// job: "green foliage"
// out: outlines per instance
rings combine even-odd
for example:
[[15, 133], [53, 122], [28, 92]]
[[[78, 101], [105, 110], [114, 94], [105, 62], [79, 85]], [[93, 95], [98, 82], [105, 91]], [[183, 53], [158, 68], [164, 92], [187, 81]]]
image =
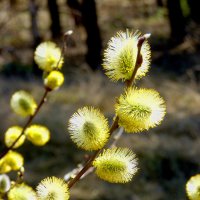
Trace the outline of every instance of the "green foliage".
[[186, 0], [180, 0], [182, 10], [184, 17], [188, 17], [190, 13], [190, 9], [188, 3], [188, 1]]

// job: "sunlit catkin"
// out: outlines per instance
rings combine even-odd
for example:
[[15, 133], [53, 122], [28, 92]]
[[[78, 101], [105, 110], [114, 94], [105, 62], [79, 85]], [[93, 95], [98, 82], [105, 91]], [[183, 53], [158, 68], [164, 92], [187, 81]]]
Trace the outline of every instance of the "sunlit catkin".
[[[9, 128], [5, 133], [5, 143], [7, 147], [10, 147], [21, 134], [22, 132], [22, 127], [17, 126], [13, 126]], [[17, 141], [13, 147], [13, 148], [17, 148], [21, 146], [24, 142], [25, 141], [25, 137], [23, 134], [18, 141]]]
[[200, 174], [198, 174], [196, 175], [191, 177], [186, 184], [186, 192], [189, 199], [190, 200], [200, 200]]
[[104, 146], [108, 139], [109, 135], [109, 128], [107, 119], [104, 116], [98, 109], [95, 109], [91, 107], [85, 107], [80, 109], [71, 117], [69, 121], [68, 130], [73, 141], [79, 147], [86, 150], [96, 150], [100, 149]]
[[6, 173], [11, 171], [12, 170], [18, 170], [23, 166], [24, 162], [24, 160], [21, 154], [17, 152], [13, 151], [10, 150], [4, 157], [0, 159], [0, 173]]
[[44, 42], [39, 45], [36, 49], [34, 58], [39, 68], [47, 72], [49, 72], [53, 70], [60, 69], [62, 69], [61, 68], [63, 64], [63, 57], [62, 57], [60, 48], [57, 47], [55, 43], [48, 41], [50, 42]]
[[28, 140], [32, 143], [37, 146], [42, 146], [44, 145], [49, 141], [50, 137], [50, 132], [47, 127], [40, 125], [32, 125], [30, 126], [25, 130], [25, 134]]
[[96, 169], [95, 172], [99, 178], [112, 183], [125, 183], [130, 181], [137, 170], [137, 160], [134, 153], [129, 149], [127, 148], [110, 148], [112, 149], [107, 149], [94, 160], [93, 165]]
[[115, 105], [116, 113], [119, 118], [119, 125], [123, 127], [124, 127], [125, 131], [129, 133], [131, 132], [136, 133], [134, 132], [139, 132], [154, 127], [159, 124], [162, 121], [166, 111], [166, 108], [165, 103], [163, 99], [159, 94], [157, 91], [150, 89], [142, 89], [130, 88], [123, 94], [120, 97], [117, 104]]
[[[111, 38], [109, 42], [106, 51], [105, 49], [103, 66], [106, 72], [106, 74], [111, 80], [116, 81], [120, 80], [125, 81], [130, 79], [136, 65], [137, 59], [138, 45], [137, 47], [139, 37], [142, 35], [137, 31], [133, 33], [127, 30], [126, 32], [118, 32], [116, 36]], [[138, 79], [144, 76], [147, 72], [149, 68], [150, 64], [150, 58], [151, 56], [150, 47], [147, 41], [145, 41], [142, 46], [140, 51], [141, 57], [137, 72], [135, 78]]]
[[44, 79], [44, 84], [46, 87], [47, 88], [51, 90], [53, 90], [57, 89], [63, 84], [64, 80], [64, 76], [61, 72], [57, 71], [51, 71]]
[[69, 198], [69, 191], [68, 186], [63, 179], [62, 179], [55, 177], [48, 177], [44, 179], [39, 183], [39, 184], [36, 189], [37, 191], [38, 200], [68, 200]]
[[18, 185], [14, 185], [8, 193], [8, 200], [37, 200], [36, 194], [34, 190], [29, 186], [25, 184], [16, 184]]
[[16, 92], [12, 95], [10, 103], [13, 110], [13, 111], [19, 115], [24, 116], [28, 116], [33, 115], [37, 107], [37, 105], [33, 97], [28, 92], [21, 90]]

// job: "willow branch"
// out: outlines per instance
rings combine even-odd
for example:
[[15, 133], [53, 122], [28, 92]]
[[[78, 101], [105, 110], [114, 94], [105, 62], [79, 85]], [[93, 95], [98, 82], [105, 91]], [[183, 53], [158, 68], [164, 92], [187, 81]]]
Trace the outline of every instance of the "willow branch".
[[[133, 82], [134, 82], [137, 71], [141, 65], [142, 61], [141, 50], [141, 48], [145, 40], [151, 36], [149, 34], [145, 34], [145, 35], [139, 38], [138, 41], [138, 45], [137, 43], [138, 50], [135, 64], [133, 72], [131, 77], [130, 80], [126, 81], [126, 86], [127, 88], [132, 86]], [[92, 167], [92, 163], [97, 156], [100, 152], [103, 149], [101, 149], [97, 151], [92, 155], [91, 155], [84, 166], [71, 181], [68, 182], [68, 187], [71, 188], [72, 188], [75, 183], [81, 178], [84, 173], [86, 173], [89, 168]], [[118, 128], [118, 123], [119, 119], [118, 116], [115, 116], [115, 119], [110, 129], [110, 136], [112, 135], [114, 131]], [[118, 139], [121, 137], [120, 135]]]
[[138, 39], [138, 43], [137, 45], [138, 49], [137, 54], [135, 65], [132, 75], [130, 79], [126, 81], [126, 86], [127, 88], [132, 86], [133, 82], [134, 82], [137, 71], [141, 65], [143, 61], [142, 55], [141, 54], [141, 50], [142, 46], [145, 41], [145, 40], [149, 38], [151, 34], [146, 34], [142, 36]]
[[[71, 188], [81, 177], [92, 165], [92, 163], [96, 157], [100, 152], [103, 149], [100, 149], [97, 151], [91, 156], [89, 158], [85, 165], [80, 172], [76, 175], [74, 179], [73, 179], [68, 183], [68, 187]], [[110, 134], [112, 134], [118, 127], [118, 117], [116, 118], [115, 119], [110, 129]]]
[[4, 150], [0, 156], [0, 159], [4, 157], [10, 150], [12, 150], [15, 145], [19, 140], [25, 133], [26, 128], [29, 126], [39, 111], [44, 103], [45, 103], [46, 99], [47, 96], [50, 91], [50, 90], [46, 88], [44, 93], [35, 111], [33, 115], [31, 115], [23, 127], [21, 134], [17, 137], [15, 141], [8, 147], [4, 149]]
[[[29, 126], [37, 114], [44, 103], [45, 103], [46, 99], [46, 98], [48, 94], [51, 90], [47, 88], [45, 88], [45, 91], [34, 114], [30, 116], [26, 123], [25, 124], [23, 128], [21, 133], [11, 145], [11, 146], [8, 147], [4, 149], [0, 156], [0, 159], [4, 157], [10, 150], [12, 150], [15, 145], [19, 140], [25, 133], [26, 128]], [[74, 31], [70, 30], [68, 31], [64, 34], [62, 50], [61, 51], [60, 57], [57, 63], [56, 67], [57, 69], [59, 65], [65, 52], [66, 48], [66, 43], [65, 45], [66, 41], [70, 38], [69, 37], [73, 32]]]
[[[76, 168], [69, 172], [64, 176], [65, 181], [68, 181], [73, 177], [80, 172], [84, 165], [80, 163], [81, 164], [78, 164], [77, 168]], [[115, 147], [116, 145], [116, 144], [122, 135], [124, 130], [122, 127], [118, 130], [118, 131], [113, 138], [113, 140], [111, 144], [110, 146], [109, 144], [109, 148]], [[94, 167], [91, 167], [79, 178], [82, 179], [94, 171]]]
[[74, 31], [70, 30], [66, 32], [63, 37], [63, 43], [60, 56], [58, 61], [56, 65], [56, 69], [60, 68], [59, 67], [59, 65], [65, 52], [66, 52], [67, 44], [68, 41], [70, 37], [73, 33], [73, 32]]

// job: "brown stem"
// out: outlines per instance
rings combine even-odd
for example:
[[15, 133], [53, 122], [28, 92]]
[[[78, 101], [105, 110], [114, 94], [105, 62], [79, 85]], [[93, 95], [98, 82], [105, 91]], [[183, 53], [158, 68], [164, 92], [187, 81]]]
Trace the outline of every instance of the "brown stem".
[[[92, 165], [92, 163], [93, 161], [100, 152], [103, 149], [99, 149], [99, 150], [95, 152], [92, 156], [90, 156], [85, 165], [80, 172], [76, 175], [74, 179], [73, 179], [68, 183], [68, 187], [71, 188], [81, 177]], [[110, 136], [118, 127], [118, 117], [116, 117], [109, 131], [110, 131]]]
[[61, 61], [65, 51], [65, 46], [64, 45], [66, 44], [63, 44], [61, 51], [61, 53], [58, 61], [56, 65], [56, 68], [54, 69], [59, 70], [59, 68], [58, 67]]
[[[134, 81], [137, 71], [141, 65], [142, 59], [141, 53], [141, 48], [143, 44], [147, 37], [143, 36], [138, 39], [138, 45], [137, 43], [138, 50], [134, 70], [130, 79], [126, 83], [126, 88], [131, 87]], [[103, 149], [100, 149], [97, 151], [92, 155], [91, 155], [82, 169], [72, 180], [68, 182], [68, 187], [71, 188], [92, 165], [92, 163], [97, 156], [100, 152]], [[110, 136], [112, 135], [114, 131], [118, 128], [118, 123], [119, 119], [117, 115], [110, 129]]]
[[135, 66], [131, 77], [130, 79], [126, 81], [126, 86], [127, 88], [132, 86], [133, 83], [136, 75], [137, 71], [141, 65], [142, 63], [141, 48], [143, 44], [146, 39], [146, 38], [147, 37], [143, 36], [139, 38], [138, 41], [137, 47], [138, 47], [137, 55], [136, 60]]
[[46, 99], [47, 96], [50, 91], [50, 90], [46, 88], [44, 93], [35, 111], [33, 115], [31, 115], [25, 124], [23, 128], [21, 133], [11, 145], [11, 146], [8, 147], [4, 149], [4, 150], [0, 156], [0, 159], [4, 157], [10, 150], [12, 150], [15, 145], [19, 140], [25, 133], [26, 128], [28, 127], [34, 118], [37, 114], [40, 109], [44, 103], [45, 103]]
[[73, 32], [74, 31], [70, 30], [66, 32], [63, 37], [63, 43], [60, 56], [56, 66], [57, 71], [58, 69], [58, 67], [62, 59], [62, 57], [63, 57], [67, 47], [67, 44], [66, 44], [69, 38], [72, 34]]

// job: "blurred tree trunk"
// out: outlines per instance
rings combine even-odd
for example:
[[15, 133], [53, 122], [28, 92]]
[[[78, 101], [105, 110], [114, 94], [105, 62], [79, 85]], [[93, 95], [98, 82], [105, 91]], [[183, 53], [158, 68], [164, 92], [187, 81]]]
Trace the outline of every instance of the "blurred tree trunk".
[[[93, 70], [95, 70], [100, 67], [101, 61], [101, 51], [102, 47], [101, 42], [100, 32], [98, 24], [96, 9], [96, 5], [95, 0], [84, 0], [80, 1], [76, 0], [67, 0], [67, 3], [71, 8], [76, 10], [80, 12], [81, 18], [81, 22], [85, 29], [87, 34], [86, 44], [88, 49], [86, 57], [86, 61]], [[74, 20], [77, 21], [77, 18]]]
[[9, 0], [9, 3], [11, 7], [13, 7], [17, 4], [17, 0]]
[[59, 9], [57, 3], [57, 1], [55, 0], [48, 0], [48, 7], [51, 20], [51, 27], [50, 27], [52, 35], [52, 38], [56, 39], [60, 37], [61, 35], [61, 26], [59, 14]]
[[200, 23], [200, 10], [199, 12], [200, 4], [200, 0], [188, 0], [188, 4], [190, 8], [190, 15], [193, 20], [197, 23]]
[[[37, 16], [38, 6], [36, 4], [35, 0], [30, 0], [29, 3], [29, 9], [31, 17], [31, 30], [33, 38], [33, 49], [35, 49], [41, 41], [41, 38], [39, 32], [37, 21]], [[33, 59], [33, 73], [35, 74], [39, 74], [40, 76], [41, 72], [38, 68]]]
[[171, 32], [171, 40], [172, 44], [176, 45], [177, 44], [181, 44], [179, 43], [183, 42], [185, 34], [186, 34], [185, 29], [185, 20], [181, 9], [180, 0], [167, 0], [167, 4], [169, 20], [170, 24]]
[[163, 7], [164, 6], [163, 1], [164, 0], [156, 0], [158, 8], [159, 7]]
[[82, 7], [82, 14], [83, 26], [85, 27], [87, 34], [86, 45], [87, 43], [88, 51], [86, 56], [86, 60], [93, 70], [98, 69], [96, 68], [100, 67], [101, 61], [101, 40], [100, 33], [97, 20], [96, 7], [95, 0], [83, 0]]
[[81, 5], [79, 1], [77, 0], [67, 0], [67, 3], [69, 7], [73, 9], [78, 10], [80, 11], [81, 9]]
[[33, 38], [33, 48], [34, 48], [41, 42], [41, 38], [39, 34], [39, 31], [37, 23], [37, 16], [38, 6], [36, 4], [35, 0], [30, 0], [29, 3], [29, 9], [31, 17], [31, 30]]

